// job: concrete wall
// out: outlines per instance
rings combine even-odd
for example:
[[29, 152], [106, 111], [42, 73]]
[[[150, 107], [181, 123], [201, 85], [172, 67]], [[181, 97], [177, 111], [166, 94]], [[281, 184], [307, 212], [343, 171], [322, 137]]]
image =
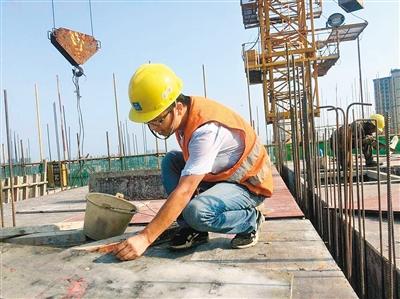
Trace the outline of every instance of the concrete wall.
[[124, 197], [131, 200], [165, 199], [167, 196], [163, 187], [159, 170], [133, 170], [135, 171], [111, 172], [99, 172], [91, 175], [89, 181], [89, 192], [100, 192], [115, 195], [116, 193], [120, 193], [124, 194]]
[[[388, 260], [386, 257], [382, 257], [378, 251], [366, 239], [365, 244], [365, 273], [366, 277], [365, 282], [366, 298], [388, 298], [389, 272], [391, 268]], [[360, 257], [363, 256], [359, 246], [359, 234], [357, 230], [353, 228], [352, 233], [353, 242], [352, 275], [351, 284], [356, 293], [360, 296], [360, 280], [359, 276], [360, 262]], [[334, 224], [333, 218], [336, 217], [340, 232], [346, 229], [345, 223], [341, 221], [340, 217], [335, 213], [333, 209], [330, 209], [330, 224], [327, 223], [327, 214], [328, 208], [323, 204], [323, 232], [321, 236], [321, 232], [315, 226], [316, 220], [310, 219], [317, 231], [327, 244], [326, 236], [328, 235], [327, 228], [331, 225], [331, 231], [334, 231], [333, 222]], [[289, 189], [294, 193], [295, 185], [294, 170], [284, 165], [282, 176]], [[393, 299], [400, 299], [400, 270], [398, 269], [392, 269], [394, 278], [394, 282]], [[335, 259], [340, 267], [343, 254], [341, 251], [339, 254], [339, 260]], [[299, 202], [299, 207], [304, 206], [304, 203]], [[304, 188], [304, 183], [302, 179], [301, 188]], [[317, 195], [315, 193], [315, 199], [320, 200]], [[332, 252], [332, 248], [329, 250]]]

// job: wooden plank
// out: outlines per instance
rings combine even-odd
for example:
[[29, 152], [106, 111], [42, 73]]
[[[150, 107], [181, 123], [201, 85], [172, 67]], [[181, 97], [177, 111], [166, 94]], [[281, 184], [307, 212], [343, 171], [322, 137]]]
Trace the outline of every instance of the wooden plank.
[[[366, 172], [367, 176], [373, 179], [378, 180], [378, 172], [374, 170], [367, 170]], [[383, 180], [387, 180], [388, 174], [386, 172], [382, 172], [381, 170], [380, 175], [380, 179]], [[395, 175], [393, 174], [390, 175], [392, 182], [395, 180], [400, 180], [400, 176]]]
[[6, 192], [4, 199], [6, 200], [3, 202], [8, 203], [11, 201], [10, 200], [11, 195], [9, 185], [10, 187], [10, 178], [6, 178], [4, 182], [3, 189], [5, 190], [5, 194]]
[[39, 195], [38, 184], [40, 183], [40, 179], [39, 174], [35, 174], [33, 178], [34, 178], [34, 180], [35, 184], [33, 188], [34, 190], [34, 197], [40, 196]]
[[78, 221], [76, 222], [65, 222], [57, 223], [46, 225], [34, 226], [30, 226], [12, 227], [2, 228], [0, 231], [0, 240], [4, 240], [10, 238], [25, 235], [37, 233], [47, 233], [68, 230], [79, 229], [83, 227], [83, 221]]
[[28, 176], [27, 177], [26, 175], [21, 178], [23, 186], [22, 191], [22, 199], [24, 200], [28, 198], [29, 196], [29, 190], [28, 183], [29, 185]]
[[81, 212], [85, 212], [86, 209], [47, 209], [43, 210], [20, 210], [15, 213], [20, 214], [30, 214], [47, 213], [70, 213]]
[[43, 160], [43, 172], [41, 174], [41, 181], [43, 184], [41, 185], [40, 192], [40, 196], [44, 196], [47, 191], [47, 160]]
[[8, 243], [20, 244], [24, 245], [43, 246], [59, 246], [57, 247], [75, 246], [87, 242], [87, 239], [83, 232], [82, 228], [78, 229], [47, 232], [35, 233], [6, 239], [5, 241]]

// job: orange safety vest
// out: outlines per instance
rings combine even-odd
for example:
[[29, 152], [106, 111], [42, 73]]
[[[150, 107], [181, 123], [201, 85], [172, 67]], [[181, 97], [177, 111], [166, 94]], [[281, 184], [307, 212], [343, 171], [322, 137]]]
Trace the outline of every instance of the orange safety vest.
[[240, 115], [228, 108], [212, 100], [199, 97], [191, 97], [191, 103], [189, 107], [186, 126], [181, 137], [176, 131], [176, 137], [182, 150], [185, 161], [189, 159], [188, 145], [194, 131], [201, 126], [210, 122], [217, 122], [230, 129], [238, 131], [244, 141], [245, 149], [240, 159], [229, 169], [215, 174], [207, 173], [203, 181], [212, 182], [226, 181], [240, 184], [248, 188], [252, 193], [269, 197], [272, 195], [273, 187], [271, 163], [268, 155], [258, 136], [248, 122], [243, 119]]

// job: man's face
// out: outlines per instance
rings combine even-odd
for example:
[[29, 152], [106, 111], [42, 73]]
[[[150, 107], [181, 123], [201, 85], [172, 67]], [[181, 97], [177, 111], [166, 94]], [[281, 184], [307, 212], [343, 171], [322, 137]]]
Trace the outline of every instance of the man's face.
[[171, 128], [174, 118], [174, 107], [168, 109], [162, 113], [156, 118], [146, 124], [148, 125], [150, 129], [163, 136], [169, 136], [171, 133]]

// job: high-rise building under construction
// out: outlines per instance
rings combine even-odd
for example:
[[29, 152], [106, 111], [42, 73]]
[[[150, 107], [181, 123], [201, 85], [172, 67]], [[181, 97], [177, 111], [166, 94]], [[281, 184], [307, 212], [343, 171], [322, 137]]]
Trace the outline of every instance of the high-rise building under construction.
[[390, 76], [381, 78], [374, 79], [374, 90], [375, 100], [376, 112], [382, 114], [389, 113], [390, 120], [390, 132], [396, 134], [400, 134], [400, 69], [393, 69]]

